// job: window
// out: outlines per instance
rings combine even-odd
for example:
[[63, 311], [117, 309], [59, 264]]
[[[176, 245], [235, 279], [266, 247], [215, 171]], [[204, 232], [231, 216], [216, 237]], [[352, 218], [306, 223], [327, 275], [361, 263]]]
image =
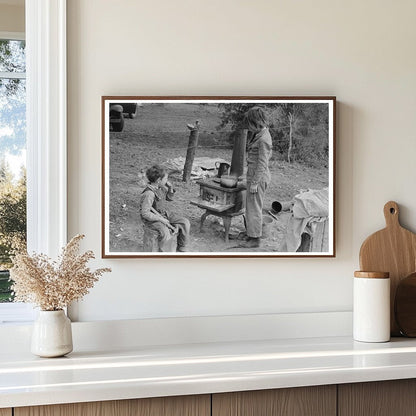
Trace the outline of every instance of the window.
[[26, 49], [24, 34], [14, 33], [0, 33], [0, 323], [27, 321], [33, 318], [33, 310], [31, 305], [19, 304], [12, 304], [8, 267], [10, 267], [10, 247], [19, 240], [25, 245], [26, 239], [26, 225], [27, 221], [26, 210]]
[[25, 42], [20, 35], [9, 34], [5, 36], [0, 36], [0, 303], [12, 302], [8, 269], [11, 265], [10, 260], [10, 255], [13, 244], [26, 244], [26, 65]]

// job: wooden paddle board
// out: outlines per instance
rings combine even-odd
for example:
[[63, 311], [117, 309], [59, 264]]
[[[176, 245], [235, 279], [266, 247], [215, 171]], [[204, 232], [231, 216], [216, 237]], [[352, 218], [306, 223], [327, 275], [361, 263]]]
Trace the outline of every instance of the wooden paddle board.
[[386, 222], [386, 228], [376, 232], [368, 237], [362, 244], [359, 257], [360, 267], [361, 271], [377, 271], [390, 273], [391, 289], [391, 315], [391, 335], [396, 336], [400, 335], [400, 331], [395, 321], [394, 314], [394, 303], [397, 286], [401, 280], [416, 270], [416, 234], [402, 227], [399, 221], [399, 208], [397, 203], [393, 201], [388, 201], [384, 207], [384, 214]]

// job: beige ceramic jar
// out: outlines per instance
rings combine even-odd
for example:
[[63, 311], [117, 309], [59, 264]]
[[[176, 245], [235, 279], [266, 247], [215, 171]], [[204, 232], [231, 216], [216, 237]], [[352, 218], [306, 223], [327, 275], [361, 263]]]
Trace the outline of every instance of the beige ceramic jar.
[[69, 353], [73, 350], [71, 322], [62, 309], [57, 311], [40, 311], [38, 319], [35, 322], [33, 328], [31, 350], [32, 353], [41, 357], [58, 357]]

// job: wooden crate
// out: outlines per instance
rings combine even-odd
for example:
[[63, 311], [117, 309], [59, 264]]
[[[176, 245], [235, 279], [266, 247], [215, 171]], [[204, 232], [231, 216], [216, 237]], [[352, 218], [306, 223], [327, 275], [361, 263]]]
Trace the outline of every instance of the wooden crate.
[[302, 234], [302, 238], [301, 243], [297, 251], [300, 252], [326, 252], [329, 250], [328, 231], [328, 217], [325, 221], [317, 222], [313, 222], [308, 225], [308, 228], [312, 231], [305, 232]]

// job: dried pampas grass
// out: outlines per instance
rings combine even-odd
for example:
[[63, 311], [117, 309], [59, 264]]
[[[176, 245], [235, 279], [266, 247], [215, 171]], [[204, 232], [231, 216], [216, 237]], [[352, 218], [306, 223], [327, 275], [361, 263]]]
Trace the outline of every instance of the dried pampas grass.
[[58, 261], [54, 261], [44, 254], [35, 254], [29, 255], [25, 249], [17, 253], [12, 260], [13, 266], [10, 272], [10, 278], [14, 282], [12, 288], [15, 294], [14, 302], [26, 302], [35, 304], [42, 310], [50, 311], [59, 310], [69, 305], [72, 301], [80, 299], [87, 294], [102, 274], [112, 270], [108, 268], [103, 268], [92, 271], [87, 267], [88, 260], [95, 258], [93, 252], [89, 251], [78, 255], [80, 242], [85, 235], [76, 235], [63, 249]]

